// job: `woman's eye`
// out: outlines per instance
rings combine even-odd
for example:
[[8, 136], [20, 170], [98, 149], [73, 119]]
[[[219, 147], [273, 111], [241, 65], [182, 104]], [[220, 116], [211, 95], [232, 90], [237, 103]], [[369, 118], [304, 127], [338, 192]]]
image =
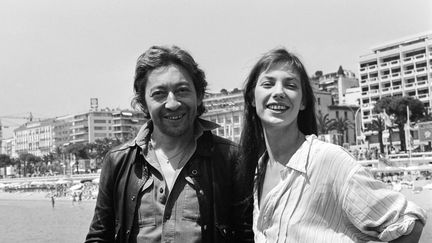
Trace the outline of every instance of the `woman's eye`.
[[266, 82], [261, 83], [261, 86], [266, 87], [271, 87], [274, 85], [270, 82], [266, 81]]

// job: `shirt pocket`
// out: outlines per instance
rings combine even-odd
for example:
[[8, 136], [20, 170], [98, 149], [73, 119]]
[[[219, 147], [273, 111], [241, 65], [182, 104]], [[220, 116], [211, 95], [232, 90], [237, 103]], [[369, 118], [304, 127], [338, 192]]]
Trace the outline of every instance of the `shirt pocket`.
[[190, 177], [186, 177], [186, 181], [183, 192], [184, 199], [183, 202], [183, 219], [191, 221], [198, 222], [200, 219], [200, 214], [198, 197], [195, 183]]
[[144, 185], [141, 191], [141, 197], [139, 203], [140, 203], [138, 211], [138, 222], [140, 229], [141, 227], [150, 226], [155, 226], [156, 224], [156, 210], [153, 192], [154, 192], [154, 182], [152, 178], [151, 179], [150, 177]]

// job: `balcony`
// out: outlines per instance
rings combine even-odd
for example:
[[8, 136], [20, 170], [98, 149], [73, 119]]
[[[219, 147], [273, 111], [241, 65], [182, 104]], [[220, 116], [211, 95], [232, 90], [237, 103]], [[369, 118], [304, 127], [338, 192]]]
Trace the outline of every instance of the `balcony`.
[[407, 83], [406, 85], [405, 83], [405, 88], [408, 89], [414, 89], [415, 87], [415, 83]]
[[391, 89], [390, 87], [385, 87], [387, 88], [383, 88], [381, 91], [381, 92], [383, 95], [389, 93], [390, 93]]
[[423, 88], [423, 87], [427, 88], [428, 87], [427, 84], [427, 80], [425, 80], [423, 81], [417, 82], [417, 88]]
[[411, 57], [407, 57], [403, 59], [404, 64], [411, 63], [413, 60], [413, 58]]
[[391, 65], [389, 64], [391, 63], [388, 62], [380, 64], [380, 67], [383, 68], [387, 68]]
[[381, 79], [382, 81], [386, 81], [390, 79], [390, 76], [388, 75], [385, 75], [381, 76]]
[[401, 85], [396, 85], [398, 86], [393, 86], [392, 90], [395, 91], [401, 90], [402, 86], [401, 88]]
[[406, 70], [408, 71], [404, 71], [404, 75], [405, 77], [414, 75], [414, 70]]
[[391, 61], [390, 64], [391, 67], [398, 66], [400, 64], [399, 60], [393, 60], [395, 61]]
[[421, 61], [426, 59], [426, 55], [424, 54], [421, 54], [417, 55], [414, 57], [416, 61]]
[[418, 97], [419, 100], [423, 101], [427, 101], [429, 97], [429, 95], [427, 94], [419, 94]]
[[374, 77], [369, 79], [370, 84], [376, 83], [380, 83], [379, 82], [378, 78]]
[[400, 77], [400, 73], [394, 73], [391, 75], [393, 79], [395, 78], [399, 78]]
[[416, 71], [417, 75], [421, 74], [425, 74], [426, 72], [426, 67], [420, 67], [422, 68], [418, 68]]
[[368, 91], [365, 91], [361, 93], [362, 96], [366, 96], [368, 93]]
[[363, 67], [361, 68], [360, 69], [360, 73], [363, 73], [367, 71], [366, 68], [367, 67]]
[[367, 80], [365, 79], [363, 80], [361, 80], [360, 83], [362, 84], [366, 84]]
[[377, 65], [371, 65], [373, 66], [369, 66], [368, 69], [369, 71], [373, 71], [377, 70]]
[[371, 96], [375, 96], [379, 95], [379, 91], [377, 90], [370, 90], [369, 92]]

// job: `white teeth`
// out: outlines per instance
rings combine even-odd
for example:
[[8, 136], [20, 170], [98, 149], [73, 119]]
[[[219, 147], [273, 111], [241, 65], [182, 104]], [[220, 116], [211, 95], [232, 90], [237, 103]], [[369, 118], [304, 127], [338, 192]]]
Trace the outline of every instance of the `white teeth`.
[[287, 108], [287, 106], [281, 105], [268, 105], [267, 107], [274, 110], [286, 110]]
[[181, 114], [180, 116], [173, 116], [167, 117], [167, 119], [172, 120], [177, 120], [182, 118]]

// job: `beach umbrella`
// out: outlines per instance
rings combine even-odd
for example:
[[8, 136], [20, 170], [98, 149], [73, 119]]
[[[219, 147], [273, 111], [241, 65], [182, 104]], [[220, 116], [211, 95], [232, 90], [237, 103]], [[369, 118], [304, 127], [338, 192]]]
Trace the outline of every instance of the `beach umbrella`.
[[66, 180], [62, 178], [63, 179], [59, 179], [59, 180], [54, 183], [56, 184], [68, 184], [72, 182], [68, 180]]
[[78, 190], [82, 188], [83, 186], [83, 184], [75, 184], [77, 185], [72, 185], [74, 186], [70, 187], [70, 190]]
[[46, 183], [39, 181], [33, 181], [29, 184], [32, 185], [43, 185]]

